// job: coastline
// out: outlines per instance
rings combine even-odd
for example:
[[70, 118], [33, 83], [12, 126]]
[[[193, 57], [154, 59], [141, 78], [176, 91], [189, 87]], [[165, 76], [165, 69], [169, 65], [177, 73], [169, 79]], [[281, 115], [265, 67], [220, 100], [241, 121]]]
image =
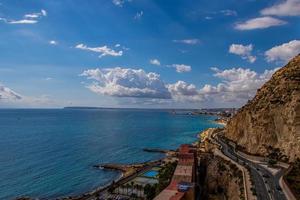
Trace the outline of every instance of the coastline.
[[[85, 192], [85, 193], [77, 195], [78, 196], [70, 196], [61, 198], [57, 198], [63, 200], [67, 199], [76, 200], [89, 195], [94, 195], [98, 193], [98, 194], [108, 189], [114, 185], [115, 184], [123, 180], [124, 179], [126, 179], [135, 174], [126, 175], [126, 172], [118, 169], [115, 169], [116, 171], [120, 172], [120, 176], [119, 176], [115, 179], [114, 179], [110, 182], [93, 190]], [[200, 141], [201, 143], [201, 135], [206, 136], [210, 134], [216, 127], [211, 127], [201, 131], [196, 134], [195, 141], [191, 142], [190, 144], [194, 146], [196, 146]], [[168, 156], [168, 153], [166, 152], [159, 152], [165, 155], [162, 158], [158, 160], [149, 161], [142, 163], [138, 163], [141, 164], [148, 164], [154, 162], [167, 160]], [[218, 118], [214, 120], [211, 121], [215, 124], [221, 125], [223, 127], [227, 126], [226, 125], [224, 118]], [[132, 165], [130, 166], [138, 165], [135, 163], [131, 164], [128, 164], [129, 166]], [[219, 116], [217, 115], [211, 115], [214, 116]], [[101, 167], [103, 171], [103, 169], [105, 168]], [[114, 169], [110, 169], [113, 170], [115, 170]]]
[[[196, 146], [200, 141], [201, 143], [201, 135], [206, 136], [211, 134], [212, 131], [219, 127], [211, 127], [206, 129], [205, 129], [197, 133], [196, 138], [195, 136], [195, 141], [191, 142], [190, 144], [194, 146]], [[164, 154], [163, 158], [159, 159], [160, 161], [164, 161], [168, 160], [169, 154], [171, 152], [177, 152], [173, 150], [162, 150], [160, 151], [156, 149], [157, 150], [156, 152]], [[225, 118], [218, 118], [214, 120], [211, 121], [215, 124], [221, 125], [222, 126], [221, 128], [225, 127], [226, 125], [226, 121], [223, 119]], [[110, 183], [108, 183], [106, 187], [110, 187], [117, 182], [124, 178], [128, 178], [129, 177], [124, 175], [126, 174], [123, 172], [121, 172], [122, 176], [118, 179], [114, 180]], [[156, 162], [154, 161], [150, 161], [143, 163], [139, 163], [141, 164], [145, 164], [153, 162]], [[132, 166], [137, 164], [131, 164]], [[153, 152], [155, 152], [154, 150]]]
[[[118, 170], [118, 175], [114, 178], [105, 184], [99, 186], [94, 188], [90, 188], [89, 190], [85, 191], [78, 192], [77, 194], [73, 195], [66, 195], [54, 198], [59, 200], [59, 199], [63, 200], [67, 199], [71, 200], [84, 199], [89, 199], [89, 197], [94, 196], [103, 192], [104, 191], [108, 190], [111, 186], [117, 182], [121, 181], [124, 179], [129, 178], [127, 177], [125, 172]], [[194, 139], [191, 141], [189, 143], [194, 146], [195, 144], [196, 146], [199, 141], [199, 135], [200, 135], [207, 130], [207, 128], [200, 131], [195, 131], [195, 135], [192, 136]], [[216, 121], [216, 119], [214, 120], [212, 119], [207, 121], [208, 123], [208, 127], [213, 127], [213, 123], [217, 124], [224, 126], [224, 124], [222, 124]], [[164, 160], [168, 158], [168, 153], [163, 153], [163, 157], [159, 160]], [[22, 196], [21, 195], [18, 199], [26, 198], [29, 199], [35, 199], [34, 197]], [[154, 161], [155, 160], [151, 160], [146, 162], [144, 163], [150, 163]], [[212, 123], [209, 122], [214, 122]]]

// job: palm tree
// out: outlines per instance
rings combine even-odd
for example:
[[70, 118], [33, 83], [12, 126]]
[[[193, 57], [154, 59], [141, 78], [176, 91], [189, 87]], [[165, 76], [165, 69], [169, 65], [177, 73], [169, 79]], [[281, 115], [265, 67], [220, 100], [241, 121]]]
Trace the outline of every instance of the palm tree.
[[137, 196], [142, 197], [142, 187], [143, 189], [142, 185], [137, 185], [138, 193], [139, 195]]
[[136, 192], [137, 196], [139, 196], [140, 186], [139, 184], [136, 184]]
[[140, 187], [141, 197], [144, 197], [144, 185], [141, 185]]
[[125, 195], [126, 195], [126, 186], [124, 185], [122, 185], [122, 194]]
[[135, 185], [136, 191], [137, 198], [139, 195], [139, 185], [137, 184]]
[[130, 183], [131, 187], [131, 194], [133, 194], [133, 190], [134, 182], [132, 182]]
[[120, 185], [117, 185], [116, 190], [117, 194], [121, 193], [120, 192]]
[[133, 187], [134, 191], [134, 196], [136, 196], [137, 198], [138, 192], [137, 187], [139, 186], [136, 184], [135, 183]]
[[120, 185], [118, 188], [118, 194], [122, 194], [123, 192], [123, 185]]
[[128, 189], [130, 188], [130, 184], [126, 184], [127, 196], [129, 196]]

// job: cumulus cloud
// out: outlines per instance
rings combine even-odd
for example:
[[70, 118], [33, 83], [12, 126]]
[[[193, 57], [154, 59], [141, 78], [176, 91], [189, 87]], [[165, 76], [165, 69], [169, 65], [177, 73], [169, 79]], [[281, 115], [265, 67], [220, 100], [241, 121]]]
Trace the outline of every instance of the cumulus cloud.
[[177, 43], [181, 43], [189, 45], [195, 45], [200, 43], [200, 40], [195, 38], [190, 38], [192, 39], [187, 39], [177, 40], [173, 40], [173, 42]]
[[140, 20], [141, 19], [143, 15], [143, 11], [139, 11], [141, 12], [137, 12], [134, 17], [135, 20]]
[[287, 62], [295, 56], [299, 54], [300, 52], [300, 40], [293, 40], [291, 41], [274, 47], [270, 49], [265, 52], [266, 60], [269, 62], [276, 61], [280, 61]]
[[137, 69], [115, 67], [117, 68], [96, 69], [92, 69], [86, 70], [80, 75], [86, 77], [89, 79], [94, 80], [94, 82], [87, 86], [90, 90], [94, 92], [99, 94], [112, 96], [119, 97], [128, 97], [143, 98], [166, 99], [170, 99], [171, 97], [169, 92], [164, 83], [160, 78], [158, 74], [152, 72], [148, 73], [141, 69], [135, 70]]
[[112, 56], [116, 57], [117, 56], [121, 56], [123, 55], [123, 51], [116, 51], [106, 46], [107, 45], [100, 47], [88, 47], [87, 45], [81, 44], [77, 44], [75, 48], [83, 50], [90, 51], [98, 53], [100, 53], [100, 56], [99, 57], [101, 58], [105, 56]]
[[264, 17], [260, 17], [251, 19], [244, 22], [237, 23], [235, 26], [235, 29], [244, 31], [245, 30], [262, 29], [263, 29], [275, 26], [279, 26], [287, 24], [287, 22], [273, 17], [266, 16]]
[[262, 73], [258, 73], [250, 69], [244, 68], [234, 68], [222, 70], [212, 67], [213, 75], [220, 80], [216, 85], [206, 84], [202, 87], [198, 88], [194, 85], [181, 80], [174, 83], [168, 84], [164, 83], [158, 74], [152, 72], [148, 73], [141, 69], [122, 68], [116, 67], [117, 68], [94, 69], [85, 70], [80, 76], [88, 77], [86, 78], [92, 81], [86, 87], [95, 93], [105, 95], [117, 97], [130, 97], [136, 100], [140, 102], [142, 98], [151, 103], [165, 103], [186, 102], [201, 103], [209, 105], [228, 103], [230, 103], [225, 105], [239, 106], [245, 103], [255, 95], [257, 89], [261, 87], [265, 82], [269, 80], [272, 75], [278, 68], [271, 70], [266, 70]]
[[174, 64], [170, 66], [173, 67], [177, 70], [175, 71], [179, 73], [190, 72], [192, 70], [191, 66], [183, 64]]
[[176, 83], [167, 85], [168, 89], [171, 94], [172, 98], [176, 101], [202, 101], [204, 96], [199, 92], [194, 84], [189, 84], [183, 81], [177, 81]]
[[160, 66], [161, 64], [159, 60], [157, 59], [150, 59], [150, 64]]
[[300, 16], [300, 0], [284, 0], [272, 6], [264, 9], [259, 12], [263, 15], [267, 15], [282, 16]]
[[227, 103], [232, 106], [239, 106], [245, 103], [254, 96], [258, 88], [260, 88], [264, 83], [270, 79], [272, 75], [278, 68], [271, 70], [266, 70], [260, 74], [254, 71], [249, 69], [239, 68], [234, 68], [223, 70], [216, 68], [211, 68], [214, 72], [213, 76], [214, 76], [220, 79], [220, 81], [217, 85], [206, 84], [201, 88], [197, 88], [195, 85], [187, 83], [183, 81], [179, 81], [173, 84], [167, 84], [168, 89], [171, 94], [172, 98], [176, 101], [186, 102], [185, 101], [206, 103], [208, 105]]
[[223, 103], [230, 102], [233, 106], [235, 102], [238, 103], [234, 105], [241, 105], [245, 103], [254, 96], [258, 88], [260, 88], [264, 83], [270, 79], [273, 73], [280, 68], [276, 68], [272, 70], [266, 70], [260, 74], [254, 71], [249, 69], [239, 68], [234, 68], [223, 70], [216, 68], [211, 68], [214, 72], [214, 76], [220, 79], [219, 83], [215, 85], [205, 84], [202, 88], [198, 89], [192, 84], [188, 84], [182, 81], [178, 81], [177, 83], [168, 85], [169, 90], [171, 93], [173, 98], [177, 100], [185, 100], [189, 99], [192, 101]]
[[2, 21], [8, 24], [34, 24], [38, 23], [39, 18], [46, 16], [47, 16], [47, 14], [46, 10], [43, 10], [43, 8], [40, 12], [25, 14], [22, 19], [16, 20], [14, 19], [0, 18], [0, 21]]
[[233, 54], [241, 56], [242, 59], [246, 59], [247, 60], [251, 63], [254, 63], [256, 61], [256, 57], [252, 55], [250, 54], [252, 54], [253, 46], [252, 44], [247, 45], [237, 44], [232, 44], [229, 48], [229, 52]]
[[201, 92], [214, 94], [215, 97], [219, 97], [225, 101], [235, 101], [233, 100], [241, 101], [244, 103], [255, 95], [256, 90], [261, 87], [264, 83], [270, 79], [273, 73], [280, 68], [276, 68], [272, 70], [266, 70], [260, 74], [254, 71], [249, 69], [239, 68], [235, 68], [223, 70], [219, 70], [218, 68], [211, 68], [215, 72], [214, 76], [220, 78], [222, 82], [215, 86], [211, 85], [207, 85], [203, 88]]

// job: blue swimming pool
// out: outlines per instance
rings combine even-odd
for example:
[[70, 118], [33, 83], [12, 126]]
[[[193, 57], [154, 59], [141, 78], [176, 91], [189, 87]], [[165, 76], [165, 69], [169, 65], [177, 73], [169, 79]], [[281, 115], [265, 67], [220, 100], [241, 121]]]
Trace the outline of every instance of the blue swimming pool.
[[158, 171], [152, 170], [146, 172], [142, 175], [145, 177], [149, 177], [154, 178], [158, 175]]

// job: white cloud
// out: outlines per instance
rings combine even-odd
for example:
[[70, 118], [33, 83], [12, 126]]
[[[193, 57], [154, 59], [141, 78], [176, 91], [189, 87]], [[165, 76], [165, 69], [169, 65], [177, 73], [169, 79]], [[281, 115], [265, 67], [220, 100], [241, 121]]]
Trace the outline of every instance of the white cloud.
[[127, 51], [131, 49], [129, 48], [121, 45], [121, 44], [117, 44], [113, 46], [116, 48], [122, 48], [122, 49]]
[[42, 9], [40, 12], [34, 13], [25, 14], [23, 18], [24, 19], [17, 20], [4, 18], [0, 18], [0, 21], [2, 21], [8, 24], [36, 24], [38, 21], [38, 19], [44, 16], [47, 16], [47, 12], [46, 11]]
[[193, 39], [189, 39], [177, 40], [173, 40], [173, 42], [177, 43], [181, 43], [191, 45], [195, 45], [200, 43], [200, 40], [199, 39], [191, 38]]
[[212, 106], [221, 105], [239, 106], [245, 103], [254, 96], [258, 88], [260, 88], [265, 82], [269, 80], [272, 75], [278, 68], [271, 70], [266, 70], [261, 74], [258, 73], [249, 69], [237, 68], [233, 68], [224, 70], [220, 70], [217, 68], [211, 68], [214, 72], [214, 76], [220, 79], [219, 83], [215, 85], [206, 84], [201, 88], [197, 88], [194, 84], [189, 84], [183, 81], [177, 81], [176, 83], [167, 85], [168, 89], [171, 94], [173, 100], [181, 102], [197, 102], [208, 105]]
[[229, 9], [224, 9], [226, 10], [213, 11], [201, 13], [204, 15], [208, 15], [204, 17], [204, 19], [209, 20], [220, 17], [228, 16], [226, 17], [232, 16], [236, 16], [238, 15], [237, 11]]
[[275, 26], [279, 26], [287, 24], [287, 22], [273, 17], [265, 16], [267, 17], [260, 17], [251, 19], [244, 22], [238, 23], [235, 25], [235, 29], [240, 30], [248, 30], [259, 29], [263, 29]]
[[284, 16], [300, 16], [300, 0], [283, 0], [283, 1], [265, 9], [261, 10], [261, 14], [264, 15]]
[[211, 69], [215, 72], [214, 76], [219, 78], [223, 81], [222, 82], [216, 86], [211, 86], [214, 88], [213, 92], [229, 92], [230, 95], [234, 93], [242, 93], [253, 94], [264, 83], [271, 78], [271, 76], [278, 68], [271, 70], [265, 70], [263, 74], [259, 74], [256, 72], [249, 69], [239, 68], [235, 68], [224, 70], [220, 70], [217, 68], [213, 68]]
[[135, 70], [137, 69], [115, 67], [117, 68], [95, 69], [90, 69], [83, 72], [80, 76], [85, 76], [89, 79], [94, 80], [94, 82], [87, 86], [90, 90], [94, 92], [99, 94], [112, 96], [119, 97], [125, 97], [146, 98], [167, 99], [171, 98], [170, 94], [164, 83], [160, 78], [158, 74], [152, 72], [148, 73], [141, 69]]
[[89, 47], [83, 44], [77, 44], [75, 48], [83, 50], [95, 52], [100, 53], [100, 58], [106, 56], [112, 56], [116, 57], [117, 56], [121, 56], [123, 55], [123, 51], [116, 51], [112, 49], [111, 49], [105, 45], [106, 46], [98, 47]]
[[169, 84], [168, 87], [173, 99], [180, 101], [196, 101], [212, 105], [217, 104], [228, 103], [232, 106], [239, 106], [245, 103], [254, 96], [258, 88], [260, 88], [264, 83], [270, 79], [272, 75], [278, 68], [271, 70], [266, 70], [260, 74], [256, 72], [249, 69], [237, 68], [233, 68], [224, 70], [220, 70], [217, 68], [211, 68], [214, 72], [214, 76], [219, 78], [222, 81], [215, 85], [205, 84], [202, 88], [198, 89], [195, 85], [187, 83], [183, 81], [179, 81], [174, 84]]
[[122, 7], [125, 2], [130, 2], [133, 0], [112, 0], [112, 3], [117, 6]]
[[0, 102], [3, 101], [14, 101], [22, 99], [22, 96], [10, 89], [11, 88], [5, 87], [6, 86], [0, 84]]
[[29, 19], [24, 19], [20, 20], [11, 20], [7, 22], [10, 24], [34, 24], [38, 22], [37, 20]]
[[293, 40], [291, 41], [274, 47], [270, 49], [265, 52], [266, 60], [269, 62], [276, 61], [280, 61], [287, 62], [295, 56], [299, 54], [300, 52], [300, 40]]
[[231, 10], [228, 9], [224, 10], [219, 11], [226, 16], [237, 16], [237, 12], [235, 10]]
[[7, 19], [5, 18], [1, 18], [0, 16], [0, 21], [2, 21], [6, 23], [7, 23]]
[[7, 87], [1, 84], [0, 85], [0, 107], [24, 107], [28, 108], [31, 107], [35, 108], [40, 107], [58, 107], [58, 106], [57, 102], [50, 99], [48, 95], [43, 95], [35, 97], [28, 96], [22, 95]]
[[58, 45], [58, 42], [54, 40], [52, 40], [48, 42], [50, 43], [48, 44], [54, 45]]
[[24, 15], [24, 18], [35, 18], [33, 19], [38, 18], [43, 16], [47, 16], [47, 12], [46, 11], [42, 9], [40, 12], [33, 13], [27, 14]]
[[81, 75], [92, 81], [87, 87], [89, 89], [93, 92], [99, 94], [117, 97], [130, 97], [134, 99], [138, 99], [145, 98], [145, 99], [136, 101], [146, 101], [151, 104], [160, 103], [167, 103], [165, 104], [185, 102], [199, 103], [211, 106], [222, 105], [237, 106], [241, 106], [254, 96], [258, 88], [260, 88], [265, 82], [269, 80], [272, 75], [278, 68], [271, 70], [266, 70], [262, 73], [258, 73], [250, 69], [240, 68], [234, 68], [223, 70], [216, 68], [212, 68], [214, 74], [212, 75], [221, 80], [216, 85], [206, 84], [201, 88], [197, 88], [194, 84], [190, 84], [184, 81], [180, 80], [172, 84], [167, 84], [163, 82], [158, 74], [152, 72], [148, 73], [141, 69], [135, 69], [115, 67], [117, 68], [97, 69], [91, 69], [84, 71]]
[[168, 89], [171, 94], [172, 98], [176, 101], [202, 101], [203, 99], [203, 97], [197, 89], [195, 85], [186, 83], [187, 82], [181, 81], [177, 81], [176, 83], [167, 85]]
[[173, 67], [177, 69], [175, 70], [179, 73], [190, 72], [192, 70], [191, 66], [183, 64], [174, 64], [170, 67]]
[[137, 12], [134, 17], [135, 20], [140, 20], [141, 19], [143, 15], [143, 11], [139, 11], [141, 12]]
[[254, 63], [256, 61], [256, 57], [252, 55], [250, 54], [252, 54], [253, 46], [252, 44], [247, 45], [237, 44], [233, 44], [229, 47], [229, 51], [230, 53], [238, 55], [242, 57], [242, 59], [247, 59], [250, 63]]
[[116, 4], [114, 5], [122, 7], [124, 3], [124, 0], [112, 0], [113, 4]]
[[157, 59], [151, 59], [150, 62], [150, 64], [160, 66], [161, 64], [159, 60]]
[[47, 11], [43, 9], [42, 8], [41, 13], [43, 16], [47, 16]]
[[28, 14], [24, 15], [24, 18], [37, 18], [40, 16], [36, 13], [32, 13], [34, 14]]

